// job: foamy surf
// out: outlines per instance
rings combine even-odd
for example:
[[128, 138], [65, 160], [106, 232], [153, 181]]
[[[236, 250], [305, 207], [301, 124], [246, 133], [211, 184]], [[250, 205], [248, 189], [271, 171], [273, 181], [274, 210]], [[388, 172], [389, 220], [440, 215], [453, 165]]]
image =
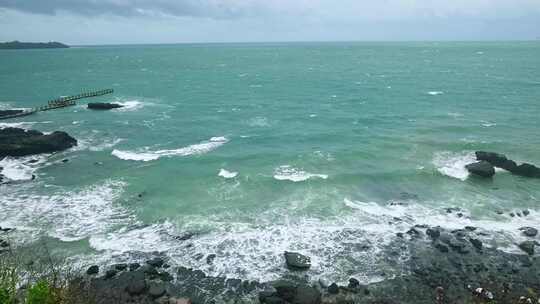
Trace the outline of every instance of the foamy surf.
[[227, 170], [222, 168], [217, 175], [226, 179], [228, 179], [235, 178], [238, 174], [238, 172], [234, 172], [228, 171]]
[[435, 167], [436, 167], [437, 171], [444, 175], [462, 180], [466, 180], [468, 178], [469, 174], [468, 170], [464, 167], [467, 165], [476, 162], [476, 158], [474, 152], [463, 152], [459, 153], [447, 152], [439, 152], [436, 153], [432, 162]]
[[108, 181], [72, 190], [53, 187], [48, 188], [49, 193], [45, 194], [36, 191], [35, 185], [25, 184], [3, 189], [3, 194], [0, 198], [0, 207], [2, 211], [0, 215], [0, 221], [6, 223], [15, 228], [23, 227], [27, 232], [25, 240], [31, 239], [44, 234], [65, 241], [76, 241], [98, 233], [103, 233], [115, 226], [128, 223], [133, 220], [129, 211], [114, 203], [121, 195], [126, 184], [120, 181], [108, 180]]
[[195, 155], [204, 154], [216, 149], [228, 142], [228, 139], [224, 137], [212, 137], [210, 140], [202, 142], [198, 144], [191, 145], [183, 148], [168, 150], [163, 150], [151, 151], [146, 149], [141, 151], [135, 151], [113, 150], [111, 154], [119, 158], [124, 160], [141, 161], [150, 161], [159, 159], [160, 157], [183, 156]]
[[284, 165], [277, 168], [274, 173], [274, 179], [282, 181], [286, 180], [294, 182], [299, 182], [314, 178], [327, 179], [329, 175], [323, 174], [317, 174], [309, 173], [299, 169], [294, 168], [288, 165]]
[[0, 161], [0, 168], [2, 168], [0, 174], [7, 178], [8, 180], [13, 181], [24, 181], [33, 180], [35, 171], [46, 162], [47, 156], [45, 155], [40, 155], [38, 156], [16, 158], [10, 157], [6, 157]]
[[442, 91], [430, 91], [426, 93], [433, 96], [441, 95], [445, 93]]
[[144, 103], [138, 100], [129, 100], [131, 101], [116, 102], [114, 102], [123, 106], [120, 108], [114, 109], [114, 111], [124, 112], [135, 111], [140, 109], [144, 107]]

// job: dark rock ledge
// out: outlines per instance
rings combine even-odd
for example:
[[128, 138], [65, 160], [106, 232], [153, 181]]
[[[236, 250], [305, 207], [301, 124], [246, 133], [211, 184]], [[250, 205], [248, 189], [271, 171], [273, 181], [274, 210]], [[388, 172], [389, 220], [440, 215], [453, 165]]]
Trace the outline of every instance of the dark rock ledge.
[[518, 165], [515, 161], [508, 159], [505, 155], [492, 152], [477, 151], [475, 153], [478, 163], [470, 164], [466, 166], [469, 172], [482, 177], [490, 177], [495, 174], [494, 167], [501, 168], [510, 172], [515, 175], [533, 178], [540, 178], [540, 169], [534, 165], [526, 163]]
[[59, 131], [54, 132], [50, 134], [44, 134], [38, 131], [32, 130], [27, 130], [16, 128], [5, 128], [0, 130], [0, 158], [8, 156], [13, 156], [15, 157], [62, 151], [77, 145], [77, 140], [68, 135], [67, 133]]
[[122, 108], [123, 106], [119, 104], [111, 103], [88, 103], [87, 106], [88, 109], [101, 110], [108, 110], [118, 108]]

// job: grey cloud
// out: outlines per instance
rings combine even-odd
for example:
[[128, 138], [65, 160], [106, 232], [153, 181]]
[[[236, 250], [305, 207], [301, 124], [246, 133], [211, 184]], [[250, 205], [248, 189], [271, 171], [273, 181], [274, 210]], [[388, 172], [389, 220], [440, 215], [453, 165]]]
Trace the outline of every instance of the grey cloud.
[[150, 15], [163, 15], [182, 16], [205, 17], [226, 18], [249, 14], [253, 9], [251, 2], [233, 1], [203, 0], [0, 0], [0, 7], [38, 14], [52, 15], [61, 12], [66, 12], [84, 15], [112, 15], [127, 16]]

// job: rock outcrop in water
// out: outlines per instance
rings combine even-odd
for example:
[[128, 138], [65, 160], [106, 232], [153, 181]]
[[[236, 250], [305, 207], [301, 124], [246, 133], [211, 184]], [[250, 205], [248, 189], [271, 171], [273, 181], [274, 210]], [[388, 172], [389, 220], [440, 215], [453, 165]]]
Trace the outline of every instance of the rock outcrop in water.
[[[540, 168], [537, 167], [531, 164], [525, 163], [519, 165], [514, 161], [509, 159], [504, 155], [492, 152], [477, 151], [475, 153], [477, 160], [487, 162], [491, 164], [492, 166], [501, 168], [506, 170], [516, 175], [527, 177], [536, 178], [540, 178]], [[467, 168], [471, 165], [468, 165], [467, 167]]]
[[483, 177], [489, 178], [495, 175], [495, 170], [492, 164], [486, 161], [481, 161], [479, 162], [467, 165], [466, 168], [470, 173]]
[[4, 116], [9, 116], [23, 113], [25, 111], [21, 110], [0, 110], [0, 118]]
[[65, 150], [77, 145], [77, 140], [68, 135], [67, 133], [59, 131], [54, 132], [50, 134], [44, 134], [38, 131], [32, 130], [27, 130], [15, 128], [7, 128], [3, 129], [0, 129], [0, 158], [8, 156], [24, 156], [45, 153], [51, 153]]
[[304, 255], [298, 253], [292, 252], [285, 252], [284, 254], [286, 262], [287, 267], [292, 270], [305, 270], [310, 268], [311, 266], [311, 262], [310, 258]]
[[122, 108], [123, 106], [123, 105], [112, 103], [88, 103], [87, 107], [88, 109], [101, 110], [108, 110], [118, 108]]

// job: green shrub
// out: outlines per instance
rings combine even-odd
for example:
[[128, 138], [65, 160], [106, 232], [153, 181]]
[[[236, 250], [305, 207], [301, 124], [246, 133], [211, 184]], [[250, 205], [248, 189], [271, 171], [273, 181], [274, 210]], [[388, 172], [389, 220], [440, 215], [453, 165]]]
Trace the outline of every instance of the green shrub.
[[27, 304], [54, 304], [55, 302], [53, 290], [47, 281], [41, 280], [35, 284], [28, 289], [27, 296]]

